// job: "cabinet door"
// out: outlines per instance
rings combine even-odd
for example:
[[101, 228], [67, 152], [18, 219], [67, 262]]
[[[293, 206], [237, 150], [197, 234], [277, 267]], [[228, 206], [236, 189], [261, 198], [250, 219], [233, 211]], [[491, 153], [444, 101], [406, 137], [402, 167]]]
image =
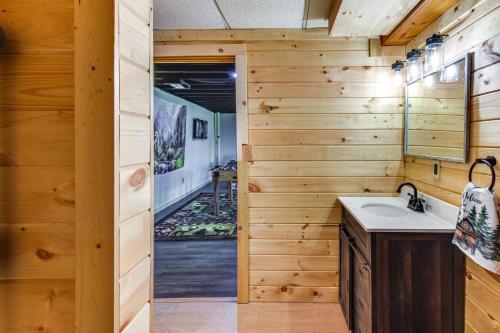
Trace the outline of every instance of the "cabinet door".
[[352, 332], [357, 333], [371, 333], [371, 329], [371, 270], [370, 265], [356, 246], [355, 242], [351, 244], [353, 256], [352, 259], [352, 277], [351, 275], [352, 293], [351, 299], [352, 305], [352, 312], [351, 316], [353, 317], [352, 326]]
[[340, 234], [340, 290], [339, 301], [347, 323], [350, 330], [352, 326], [352, 304], [351, 300], [352, 294], [352, 278], [351, 280], [352, 272], [351, 270], [352, 266], [352, 253], [351, 244], [352, 240], [350, 236], [349, 237], [345, 230], [341, 225]]

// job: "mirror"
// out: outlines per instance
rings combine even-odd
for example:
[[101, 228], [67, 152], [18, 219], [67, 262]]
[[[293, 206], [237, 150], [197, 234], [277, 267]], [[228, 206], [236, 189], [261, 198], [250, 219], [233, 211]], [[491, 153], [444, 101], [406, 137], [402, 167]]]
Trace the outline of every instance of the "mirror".
[[442, 70], [427, 74], [421, 79], [408, 83], [406, 87], [405, 120], [405, 155], [466, 163], [468, 154], [468, 136], [470, 80], [470, 54], [444, 65]]

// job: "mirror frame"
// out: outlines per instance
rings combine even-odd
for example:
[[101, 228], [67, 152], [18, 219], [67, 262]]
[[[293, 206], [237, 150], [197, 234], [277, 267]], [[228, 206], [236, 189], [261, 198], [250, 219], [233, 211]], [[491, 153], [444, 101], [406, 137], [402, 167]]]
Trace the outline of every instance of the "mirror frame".
[[[471, 75], [472, 53], [466, 53], [466, 54], [456, 58], [444, 64], [440, 69], [426, 74], [420, 79], [414, 80], [405, 84], [405, 108], [404, 141], [404, 156], [423, 158], [434, 160], [447, 161], [462, 163], [468, 163], [470, 147], [469, 137], [470, 133], [469, 127], [470, 123], [471, 95]], [[408, 98], [409, 100], [408, 91], [408, 86], [420, 80], [424, 80], [427, 76], [433, 75], [442, 71], [446, 67], [461, 61], [464, 60], [464, 97], [465, 101], [464, 114], [464, 157], [463, 159], [426, 155], [414, 154], [408, 153]]]

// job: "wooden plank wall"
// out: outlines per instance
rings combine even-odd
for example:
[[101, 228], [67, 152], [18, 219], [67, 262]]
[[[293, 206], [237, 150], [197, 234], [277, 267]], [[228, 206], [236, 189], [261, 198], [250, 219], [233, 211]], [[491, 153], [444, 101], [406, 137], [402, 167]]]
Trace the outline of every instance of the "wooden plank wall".
[[74, 330], [75, 243], [74, 238], [75, 227], [74, 134], [74, 49], [73, 0], [1, 0], [0, 5], [0, 25], [5, 32], [8, 40], [6, 48], [0, 51], [0, 332], [70, 332]]
[[152, 93], [151, 89], [152, 43], [152, 32], [150, 27], [152, 22], [152, 5], [150, 0], [118, 0], [117, 5], [118, 37], [118, 54], [116, 58], [119, 67], [118, 80], [119, 130], [118, 147], [114, 149], [118, 156], [118, 215], [119, 303], [119, 332], [150, 332], [150, 304], [152, 288], [152, 257], [151, 244], [153, 172], [152, 165], [152, 116], [151, 109]]
[[75, 0], [75, 148], [76, 220], [76, 259], [75, 332], [80, 333], [92, 332], [99, 333], [115, 332], [116, 299], [115, 231], [115, 193], [114, 189], [115, 177], [115, 115], [113, 111], [115, 106], [115, 32], [114, 1], [93, 0], [81, 1]]
[[338, 226], [340, 219], [340, 208], [336, 199], [341, 193], [360, 195], [368, 193], [392, 193], [402, 180], [403, 173], [402, 150], [402, 91], [382, 84], [380, 79], [390, 74], [390, 65], [394, 57], [368, 57], [368, 41], [362, 38], [349, 40], [300, 41], [280, 42], [256, 41], [247, 44], [248, 65], [249, 141], [251, 152], [249, 175], [250, 205], [250, 301], [279, 302], [336, 302], [338, 298], [338, 257], [339, 253]]
[[[493, 155], [500, 159], [500, 12], [500, 3], [494, 0], [478, 1], [463, 0], [458, 6], [458, 10], [453, 9], [445, 14], [418, 37], [416, 42], [410, 43], [407, 48], [417, 45], [426, 37], [444, 27], [452, 26], [452, 28], [442, 32], [451, 34], [445, 42], [445, 56], [447, 61], [468, 51], [474, 52], [472, 105], [470, 130], [471, 148], [469, 156], [471, 161], [479, 157]], [[466, 277], [466, 331], [471, 333], [500, 332], [500, 276], [489, 273], [468, 259]], [[441, 178], [437, 180], [432, 179], [432, 165], [430, 160], [417, 158], [406, 158], [405, 169], [405, 179], [414, 183], [421, 190], [456, 205], [460, 204], [460, 194], [467, 181], [467, 173], [470, 165], [445, 162], [441, 163]], [[490, 178], [486, 168], [478, 168], [473, 180], [482, 185], [489, 184]], [[497, 184], [497, 199], [500, 203], [500, 191]], [[496, 172], [500, 176], [500, 165], [496, 165]], [[498, 176], [496, 184], [500, 183]], [[459, 22], [456, 17], [461, 17]]]
[[336, 199], [342, 193], [351, 195], [390, 194], [403, 179], [402, 145], [403, 111], [402, 90], [394, 90], [384, 82], [390, 73], [390, 64], [404, 53], [402, 48], [383, 49], [386, 56], [374, 58], [368, 57], [368, 42], [367, 38], [335, 39], [313, 32], [275, 29], [262, 34], [259, 30], [237, 31], [155, 31], [156, 42], [160, 44], [197, 40], [200, 44], [228, 42], [245, 42], [247, 47], [248, 77], [248, 112], [249, 144], [245, 149], [249, 166], [248, 175], [250, 216], [249, 275], [250, 301], [295, 302], [336, 302], [338, 298], [338, 227], [340, 220], [340, 207]]

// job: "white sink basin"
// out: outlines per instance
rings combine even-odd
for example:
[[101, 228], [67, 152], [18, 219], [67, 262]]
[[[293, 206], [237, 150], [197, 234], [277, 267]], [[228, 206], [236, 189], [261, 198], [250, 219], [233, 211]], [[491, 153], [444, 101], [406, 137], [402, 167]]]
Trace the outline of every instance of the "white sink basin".
[[403, 217], [408, 215], [408, 210], [395, 205], [383, 203], [366, 203], [360, 206], [362, 209], [371, 214], [384, 217]]
[[[445, 220], [429, 211], [422, 213], [418, 213], [407, 208], [408, 201], [405, 193], [405, 198], [397, 197], [381, 197], [371, 196], [355, 197], [347, 196], [339, 197], [339, 200], [345, 209], [351, 213], [358, 221], [365, 231], [370, 232], [420, 232], [443, 233], [451, 233], [455, 232], [456, 223], [454, 221], [458, 215], [458, 207], [450, 206], [450, 210], [445, 214], [449, 217]], [[446, 211], [447, 208], [443, 206], [444, 202], [438, 202], [437, 199], [432, 198], [433, 202], [434, 211], [441, 212]]]

